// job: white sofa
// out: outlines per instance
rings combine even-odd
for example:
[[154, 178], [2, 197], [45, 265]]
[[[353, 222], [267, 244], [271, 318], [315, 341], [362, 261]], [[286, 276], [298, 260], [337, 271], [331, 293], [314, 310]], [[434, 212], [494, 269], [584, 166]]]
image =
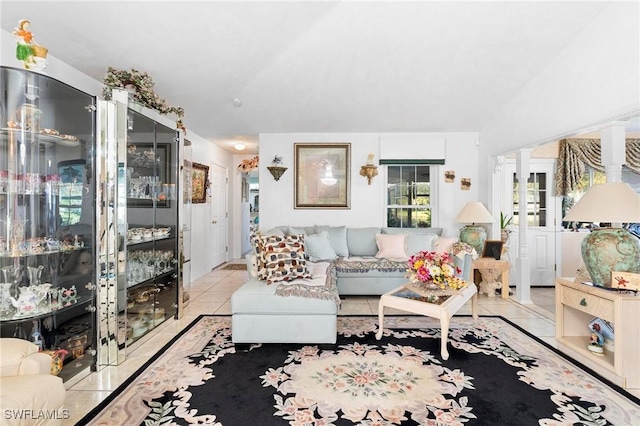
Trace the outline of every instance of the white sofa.
[[61, 378], [51, 375], [51, 356], [47, 354], [38, 352], [37, 346], [26, 340], [11, 338], [0, 338], [0, 414], [2, 418], [0, 424], [10, 426], [45, 425], [62, 425], [68, 414], [64, 409], [65, 393], [66, 391]]

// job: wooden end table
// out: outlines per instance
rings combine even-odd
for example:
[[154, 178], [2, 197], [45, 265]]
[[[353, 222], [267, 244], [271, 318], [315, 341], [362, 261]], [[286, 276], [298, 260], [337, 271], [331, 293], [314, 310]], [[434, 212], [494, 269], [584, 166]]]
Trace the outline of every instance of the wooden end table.
[[447, 348], [447, 342], [450, 322], [450, 318], [470, 299], [472, 300], [472, 314], [474, 319], [478, 319], [477, 310], [477, 288], [473, 283], [469, 283], [464, 289], [456, 291], [440, 292], [438, 294], [445, 294], [449, 297], [440, 304], [424, 301], [423, 294], [418, 294], [413, 284], [405, 284], [382, 295], [379, 302], [379, 328], [376, 334], [376, 339], [380, 340], [383, 334], [384, 312], [384, 307], [389, 307], [438, 319], [440, 320], [441, 332], [441, 356], [444, 361], [450, 357]]
[[473, 261], [472, 266], [473, 270], [479, 270], [483, 280], [489, 283], [494, 283], [498, 282], [498, 278], [501, 277], [501, 298], [505, 299], [509, 297], [509, 271], [511, 266], [509, 261], [501, 259], [497, 260], [492, 258], [479, 258]]

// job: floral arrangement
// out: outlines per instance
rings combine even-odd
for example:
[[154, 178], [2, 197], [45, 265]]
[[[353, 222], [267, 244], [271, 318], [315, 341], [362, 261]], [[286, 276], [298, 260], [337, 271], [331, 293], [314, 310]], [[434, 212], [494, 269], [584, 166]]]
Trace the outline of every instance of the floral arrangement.
[[156, 94], [153, 89], [155, 84], [150, 76], [145, 72], [141, 72], [135, 69], [129, 71], [121, 70], [117, 70], [109, 66], [103, 81], [105, 85], [102, 94], [105, 100], [111, 100], [112, 89], [124, 89], [133, 92], [133, 99], [138, 102], [147, 107], [155, 110], [164, 115], [174, 113], [178, 118], [176, 123], [178, 128], [186, 130], [182, 122], [184, 115], [184, 109], [181, 107], [175, 107], [168, 105], [167, 101]]
[[421, 251], [410, 257], [408, 262], [407, 277], [413, 283], [424, 285], [427, 289], [434, 288], [445, 290], [457, 290], [466, 286], [466, 282], [454, 274], [462, 272], [454, 264], [453, 256], [448, 253], [442, 253], [430, 251]]
[[245, 159], [238, 165], [237, 170], [240, 172], [248, 172], [257, 169], [259, 165], [259, 156], [256, 156], [250, 159]]

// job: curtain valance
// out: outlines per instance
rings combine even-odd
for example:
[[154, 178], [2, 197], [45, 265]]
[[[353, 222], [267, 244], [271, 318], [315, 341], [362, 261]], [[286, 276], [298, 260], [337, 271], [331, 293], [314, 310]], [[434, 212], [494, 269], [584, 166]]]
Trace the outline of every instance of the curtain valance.
[[[584, 174], [586, 165], [600, 171], [605, 171], [601, 161], [601, 143], [600, 139], [584, 139], [574, 138], [560, 140], [560, 147], [555, 176], [556, 187], [555, 190], [556, 195], [565, 195], [574, 190], [582, 175]], [[625, 150], [626, 161], [624, 165], [634, 173], [640, 174], [640, 139], [626, 139]]]

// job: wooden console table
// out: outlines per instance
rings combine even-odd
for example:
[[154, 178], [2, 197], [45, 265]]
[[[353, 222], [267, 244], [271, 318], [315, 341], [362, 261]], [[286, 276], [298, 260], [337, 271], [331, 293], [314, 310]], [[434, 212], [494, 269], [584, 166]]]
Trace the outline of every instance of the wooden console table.
[[492, 258], [479, 258], [474, 260], [472, 266], [473, 270], [479, 270], [483, 280], [492, 283], [497, 282], [499, 277], [501, 277], [501, 299], [509, 298], [509, 271], [511, 266], [509, 261], [501, 259], [499, 261]]

